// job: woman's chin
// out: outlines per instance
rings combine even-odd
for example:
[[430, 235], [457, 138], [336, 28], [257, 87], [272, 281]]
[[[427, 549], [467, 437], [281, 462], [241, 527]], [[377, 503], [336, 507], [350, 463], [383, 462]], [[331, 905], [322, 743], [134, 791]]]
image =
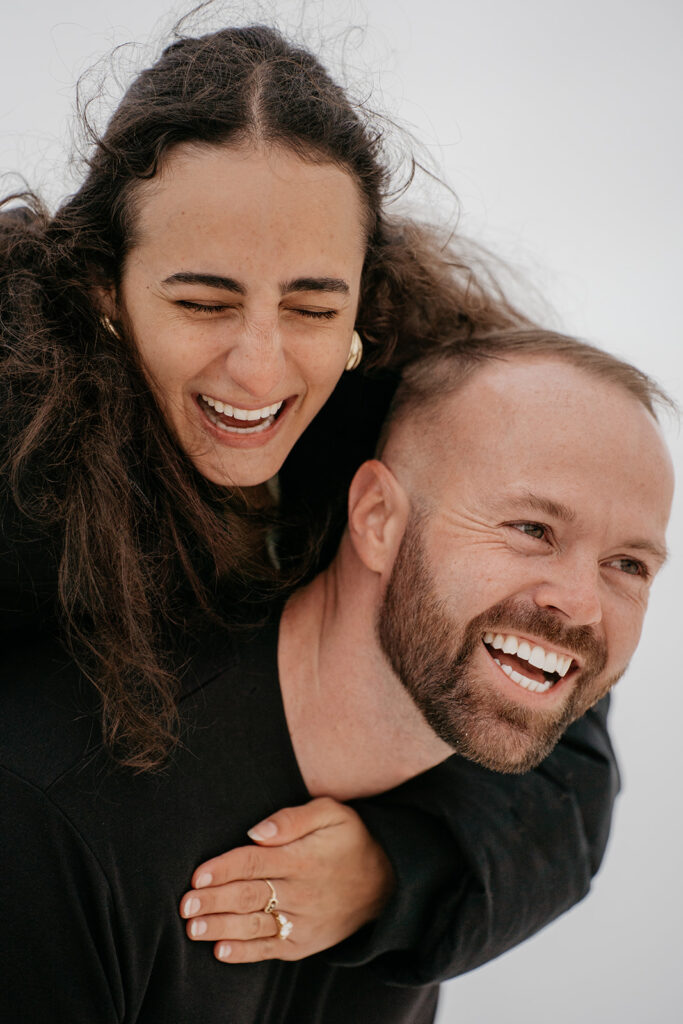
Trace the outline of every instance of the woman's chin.
[[264, 484], [278, 474], [292, 446], [285, 444], [272, 443], [260, 448], [234, 449], [215, 446], [209, 448], [205, 445], [201, 451], [190, 451], [184, 446], [196, 470], [210, 482], [220, 487], [231, 488], [252, 488]]

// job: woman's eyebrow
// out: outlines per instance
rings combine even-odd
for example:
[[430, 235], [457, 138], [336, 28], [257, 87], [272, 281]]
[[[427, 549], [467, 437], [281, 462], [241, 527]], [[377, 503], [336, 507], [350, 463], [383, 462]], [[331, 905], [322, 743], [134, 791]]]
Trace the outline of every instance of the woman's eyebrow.
[[344, 280], [339, 278], [321, 277], [302, 277], [285, 282], [280, 285], [281, 294], [285, 294], [293, 292], [311, 291], [330, 292], [349, 294], [350, 290], [349, 284]]
[[173, 274], [163, 280], [162, 284], [200, 284], [211, 287], [229, 291], [233, 293], [246, 294], [246, 290], [244, 286], [234, 279], [218, 275], [186, 271]]
[[[199, 284], [209, 287], [225, 290], [242, 295], [246, 294], [246, 287], [234, 279], [220, 275], [186, 271], [171, 274], [162, 283], [167, 285], [182, 284]], [[282, 295], [294, 292], [331, 292], [345, 294], [350, 294], [350, 286], [344, 279], [327, 277], [303, 277], [284, 282], [280, 286], [280, 291]]]

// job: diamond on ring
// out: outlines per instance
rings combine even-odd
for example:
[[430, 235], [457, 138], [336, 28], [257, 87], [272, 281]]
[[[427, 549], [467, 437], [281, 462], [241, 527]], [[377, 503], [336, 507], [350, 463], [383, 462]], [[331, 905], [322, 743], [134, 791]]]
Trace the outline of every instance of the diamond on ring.
[[283, 914], [279, 912], [274, 912], [273, 915], [276, 921], [278, 928], [278, 932], [280, 940], [287, 940], [293, 929], [293, 923]]

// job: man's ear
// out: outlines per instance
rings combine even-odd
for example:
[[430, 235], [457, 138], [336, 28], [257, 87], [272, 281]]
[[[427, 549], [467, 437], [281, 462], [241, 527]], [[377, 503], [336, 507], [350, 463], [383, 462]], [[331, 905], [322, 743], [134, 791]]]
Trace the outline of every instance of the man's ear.
[[351, 540], [358, 556], [367, 568], [380, 574], [389, 574], [391, 570], [410, 515], [410, 500], [405, 490], [388, 467], [378, 460], [374, 459], [361, 464], [350, 485], [348, 499], [348, 527]]

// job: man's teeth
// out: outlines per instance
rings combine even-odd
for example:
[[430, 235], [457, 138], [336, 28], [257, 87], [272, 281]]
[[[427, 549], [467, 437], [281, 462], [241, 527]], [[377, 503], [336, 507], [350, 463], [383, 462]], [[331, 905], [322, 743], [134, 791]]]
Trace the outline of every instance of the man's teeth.
[[[506, 654], [514, 655], [546, 673], [555, 673], [561, 677], [566, 675], [572, 663], [573, 658], [552, 651], [547, 652], [539, 645], [533, 646], [526, 641], [520, 639], [513, 635], [494, 634], [492, 631], [484, 634], [484, 642], [489, 646]], [[538, 684], [543, 688], [549, 688], [542, 684]], [[506, 666], [501, 666], [504, 670]]]
[[274, 404], [260, 409], [252, 410], [241, 409], [202, 394], [201, 397], [203, 401], [217, 412], [238, 420], [248, 421], [253, 420], [261, 420], [275, 415], [283, 405], [283, 401]]
[[542, 683], [538, 681], [529, 679], [516, 671], [509, 666], [501, 663], [498, 659], [493, 659], [496, 663], [512, 680], [528, 690], [541, 693], [546, 691], [554, 684], [550, 679]]

